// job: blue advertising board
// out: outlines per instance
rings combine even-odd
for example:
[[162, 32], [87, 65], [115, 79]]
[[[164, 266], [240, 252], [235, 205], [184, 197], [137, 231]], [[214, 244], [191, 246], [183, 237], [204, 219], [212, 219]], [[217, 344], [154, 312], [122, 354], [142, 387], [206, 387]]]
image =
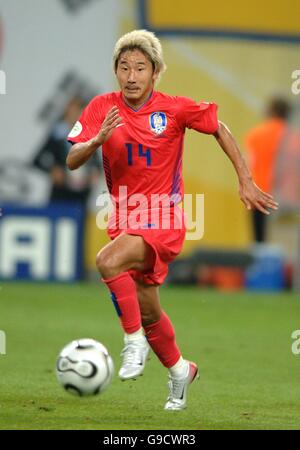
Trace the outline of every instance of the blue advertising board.
[[43, 208], [32, 208], [12, 206], [2, 206], [0, 222], [0, 279], [5, 280], [59, 281], [64, 282], [79, 280], [82, 276], [83, 250], [83, 212], [80, 205], [62, 203], [64, 204], [56, 204]]

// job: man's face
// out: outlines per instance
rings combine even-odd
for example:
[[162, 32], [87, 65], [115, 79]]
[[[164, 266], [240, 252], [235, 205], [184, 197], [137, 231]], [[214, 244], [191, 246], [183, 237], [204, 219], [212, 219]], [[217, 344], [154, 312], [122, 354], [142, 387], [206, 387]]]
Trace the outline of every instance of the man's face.
[[120, 88], [125, 98], [129, 104], [139, 106], [147, 100], [154, 86], [155, 81], [157, 77], [157, 73], [153, 69], [151, 61], [139, 50], [135, 49], [136, 50], [129, 50], [122, 53], [119, 58], [116, 73]]

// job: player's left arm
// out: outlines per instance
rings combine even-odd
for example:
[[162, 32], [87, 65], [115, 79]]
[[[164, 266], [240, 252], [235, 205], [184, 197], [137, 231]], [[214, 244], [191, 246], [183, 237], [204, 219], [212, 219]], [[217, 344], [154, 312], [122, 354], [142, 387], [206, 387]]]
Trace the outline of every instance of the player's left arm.
[[278, 204], [274, 199], [272, 195], [261, 190], [254, 182], [236, 141], [227, 126], [223, 123], [219, 121], [219, 129], [213, 134], [219, 144], [231, 161], [237, 173], [239, 182], [239, 193], [241, 201], [244, 203], [248, 210], [252, 209], [256, 209], [266, 214], [270, 214], [267, 208], [275, 210], [278, 209]]

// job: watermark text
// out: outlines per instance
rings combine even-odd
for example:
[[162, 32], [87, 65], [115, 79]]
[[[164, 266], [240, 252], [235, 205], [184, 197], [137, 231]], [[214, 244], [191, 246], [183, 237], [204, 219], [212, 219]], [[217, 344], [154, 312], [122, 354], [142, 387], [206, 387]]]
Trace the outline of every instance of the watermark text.
[[2, 330], [0, 330], [0, 355], [5, 355], [6, 353], [6, 335], [4, 331]]
[[148, 196], [141, 193], [136, 193], [132, 195], [128, 195], [127, 186], [120, 186], [117, 200], [107, 193], [101, 194], [97, 199], [96, 204], [99, 209], [96, 218], [97, 227], [103, 230], [108, 227], [110, 230], [143, 229], [178, 230], [186, 228], [186, 240], [200, 240], [204, 234], [204, 194], [186, 194], [182, 197], [178, 194], [174, 194], [170, 196], [166, 194], [152, 194]]
[[295, 80], [292, 84], [291, 89], [292, 93], [295, 95], [296, 95], [300, 94], [300, 69], [296, 70], [295, 69], [292, 73], [291, 78]]
[[5, 95], [6, 93], [6, 75], [4, 71], [2, 70], [0, 70], [0, 95]]
[[292, 333], [291, 338], [294, 339], [294, 342], [292, 343], [291, 350], [294, 355], [296, 355], [300, 354], [300, 330], [294, 330]]

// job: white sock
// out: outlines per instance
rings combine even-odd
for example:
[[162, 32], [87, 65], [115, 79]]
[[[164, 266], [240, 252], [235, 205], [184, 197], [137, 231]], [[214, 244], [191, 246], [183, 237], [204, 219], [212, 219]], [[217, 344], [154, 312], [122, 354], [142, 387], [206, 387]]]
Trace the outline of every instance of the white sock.
[[187, 360], [183, 359], [182, 356], [181, 356], [177, 362], [176, 364], [169, 368], [170, 375], [175, 378], [183, 378], [187, 376], [189, 368], [189, 364]]
[[135, 341], [144, 337], [144, 332], [142, 326], [140, 329], [133, 333], [127, 334], [126, 332], [125, 335], [125, 339], [128, 343], [129, 342]]

